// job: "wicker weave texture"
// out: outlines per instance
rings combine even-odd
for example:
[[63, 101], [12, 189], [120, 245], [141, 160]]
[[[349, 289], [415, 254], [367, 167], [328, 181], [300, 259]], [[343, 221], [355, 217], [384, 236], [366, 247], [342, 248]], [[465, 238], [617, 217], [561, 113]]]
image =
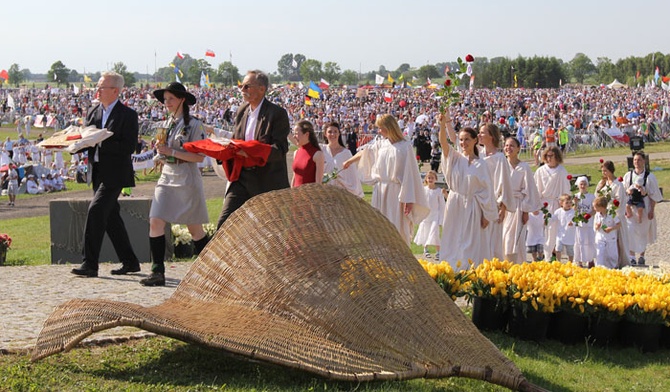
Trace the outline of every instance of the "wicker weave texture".
[[72, 300], [58, 307], [46, 321], [38, 339], [32, 358], [36, 360], [70, 348], [94, 332], [117, 326], [133, 326], [182, 340], [222, 349], [235, 354], [305, 370], [333, 379], [349, 380], [396, 379], [460, 376], [482, 379], [514, 389], [532, 390], [520, 372], [471, 322], [420, 266], [391, 223], [369, 204], [339, 188], [319, 185], [308, 185], [297, 188], [271, 192], [253, 198], [231, 216], [200, 255], [169, 300], [158, 306], [147, 308], [132, 304], [97, 300]]

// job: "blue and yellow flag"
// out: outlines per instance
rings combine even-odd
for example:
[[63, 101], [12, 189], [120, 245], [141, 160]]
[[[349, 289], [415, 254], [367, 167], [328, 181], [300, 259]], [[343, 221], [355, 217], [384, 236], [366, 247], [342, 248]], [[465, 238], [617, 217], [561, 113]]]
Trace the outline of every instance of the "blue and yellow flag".
[[322, 91], [313, 81], [310, 81], [310, 85], [308, 89], [307, 95], [312, 98], [319, 99]]

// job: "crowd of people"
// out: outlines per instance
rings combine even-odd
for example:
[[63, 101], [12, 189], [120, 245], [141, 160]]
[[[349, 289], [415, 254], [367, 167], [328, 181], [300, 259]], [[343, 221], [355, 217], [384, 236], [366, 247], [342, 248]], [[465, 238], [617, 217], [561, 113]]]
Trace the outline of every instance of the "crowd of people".
[[[86, 225], [84, 263], [72, 273], [85, 276], [97, 276], [98, 235], [113, 226], [121, 233], [116, 198], [132, 181], [125, 172], [112, 173], [110, 160], [127, 159], [136, 151], [152, 147], [163, 169], [152, 204], [151, 227], [152, 275], [141, 283], [152, 286], [165, 284], [163, 263], [165, 239], [160, 240], [167, 221], [187, 224], [201, 250], [207, 242], [200, 226], [206, 222], [203, 192], [192, 193], [200, 181], [196, 165], [205, 159], [203, 151], [188, 145], [206, 138], [206, 128], [214, 128], [214, 133], [242, 141], [233, 155], [221, 160], [227, 174], [236, 173], [227, 187], [218, 227], [249, 198], [267, 191], [306, 184], [327, 182], [362, 197], [362, 183], [373, 185], [372, 204], [395, 225], [403, 241], [421, 244], [430, 258], [429, 246], [436, 246], [435, 260], [445, 260], [462, 269], [469, 258], [475, 263], [494, 257], [525, 262], [527, 249], [534, 260], [566, 257], [585, 266], [596, 264], [615, 268], [630, 264], [643, 264], [646, 245], [655, 239], [654, 205], [660, 200], [657, 180], [644, 169], [628, 172], [622, 182], [614, 178], [612, 162], [603, 164], [603, 179], [597, 186], [602, 195], [589, 195], [583, 180], [576, 181], [580, 192], [574, 194], [561, 159], [573, 146], [608, 137], [605, 131], [614, 128], [629, 136], [638, 135], [648, 140], [667, 138], [670, 121], [669, 93], [659, 89], [564, 88], [560, 89], [480, 89], [463, 91], [462, 101], [440, 115], [435, 90], [427, 87], [390, 89], [334, 87], [323, 91], [321, 97], [305, 104], [305, 89], [294, 85], [271, 87], [263, 71], [250, 71], [238, 88], [189, 89], [175, 82], [160, 90], [148, 86], [123, 88], [123, 79], [112, 73], [104, 73], [96, 88], [66, 89], [25, 89], [0, 91], [5, 111], [15, 117], [20, 140], [3, 142], [3, 155], [9, 164], [21, 163], [22, 148], [47, 167], [66, 168], [58, 152], [42, 151], [21, 135], [29, 132], [27, 116], [55, 117], [59, 121], [41, 121], [42, 126], [75, 124], [104, 126], [119, 106], [129, 113], [122, 118], [133, 123], [130, 132], [115, 131], [111, 139], [85, 152], [95, 193], [88, 217], [102, 223], [96, 228]], [[141, 267], [121, 234], [114, 245], [124, 265], [113, 274], [136, 273]], [[158, 123], [168, 130], [168, 139], [140, 147], [143, 122]], [[289, 183], [286, 161], [289, 140], [298, 146], [292, 165], [293, 181]], [[522, 150], [533, 150], [537, 172], [518, 157]], [[610, 212], [613, 200], [632, 200], [629, 207]], [[421, 163], [430, 162], [431, 170], [422, 181]], [[447, 190], [436, 187], [439, 173], [443, 175]], [[13, 166], [6, 174], [8, 182], [13, 181]], [[14, 108], [6, 107], [11, 93]], [[259, 151], [254, 143], [270, 146]], [[644, 154], [634, 157], [644, 165]], [[412, 238], [415, 225], [422, 226]]]

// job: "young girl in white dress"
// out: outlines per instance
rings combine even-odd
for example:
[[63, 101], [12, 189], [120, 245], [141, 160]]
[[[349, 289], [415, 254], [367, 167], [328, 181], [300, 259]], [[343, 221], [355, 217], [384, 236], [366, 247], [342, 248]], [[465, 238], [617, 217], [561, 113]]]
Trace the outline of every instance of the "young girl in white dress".
[[595, 235], [593, 223], [593, 216], [595, 212], [593, 208], [593, 201], [595, 198], [594, 194], [588, 192], [588, 179], [584, 176], [579, 176], [576, 181], [578, 188], [578, 192], [574, 195], [575, 211], [577, 213], [583, 214], [584, 217], [587, 213], [591, 218], [586, 222], [580, 222], [576, 225], [574, 251], [574, 262], [583, 267], [592, 267], [595, 256]]
[[438, 172], [431, 170], [425, 174], [424, 183], [424, 189], [428, 202], [428, 206], [430, 210], [429, 215], [419, 224], [418, 229], [413, 241], [416, 245], [423, 245], [424, 257], [431, 258], [428, 246], [435, 246], [436, 250], [435, 256], [435, 260], [439, 261], [440, 257], [439, 253], [440, 249], [440, 229], [442, 217], [445, 206], [445, 200], [442, 188], [436, 186]]
[[595, 225], [596, 261], [595, 265], [607, 268], [613, 269], [618, 267], [618, 255], [617, 234], [618, 230], [621, 226], [621, 222], [616, 215], [612, 216], [607, 211], [608, 205], [608, 201], [606, 197], [600, 196], [593, 201], [593, 207], [596, 212], [594, 219]]

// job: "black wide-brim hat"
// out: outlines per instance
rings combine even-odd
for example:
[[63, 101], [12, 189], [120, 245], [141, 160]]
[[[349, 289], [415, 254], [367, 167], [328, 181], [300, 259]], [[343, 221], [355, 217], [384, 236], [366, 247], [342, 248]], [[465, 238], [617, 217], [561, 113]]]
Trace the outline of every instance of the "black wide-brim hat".
[[186, 89], [181, 83], [177, 82], [172, 82], [164, 89], [154, 90], [153, 95], [162, 103], [164, 103], [164, 94], [166, 91], [170, 92], [176, 96], [180, 98], [185, 98], [188, 105], [194, 105], [196, 102], [196, 98], [193, 94], [189, 93]]

